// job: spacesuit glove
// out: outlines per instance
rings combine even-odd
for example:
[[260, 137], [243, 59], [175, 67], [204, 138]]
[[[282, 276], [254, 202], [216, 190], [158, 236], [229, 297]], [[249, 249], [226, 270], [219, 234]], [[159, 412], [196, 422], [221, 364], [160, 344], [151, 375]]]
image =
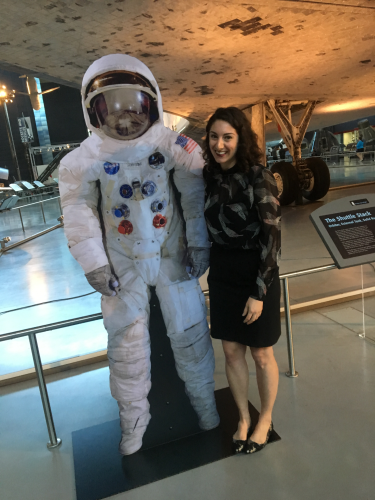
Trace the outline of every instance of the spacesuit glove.
[[205, 273], [209, 266], [210, 249], [208, 248], [192, 247], [188, 247], [188, 258], [189, 264], [191, 268], [190, 274], [195, 277], [198, 278], [202, 276]]
[[85, 276], [90, 285], [97, 291], [103, 295], [110, 296], [115, 296], [116, 294], [115, 287], [119, 286], [119, 284], [116, 276], [113, 275], [109, 264], [108, 264], [85, 274]]

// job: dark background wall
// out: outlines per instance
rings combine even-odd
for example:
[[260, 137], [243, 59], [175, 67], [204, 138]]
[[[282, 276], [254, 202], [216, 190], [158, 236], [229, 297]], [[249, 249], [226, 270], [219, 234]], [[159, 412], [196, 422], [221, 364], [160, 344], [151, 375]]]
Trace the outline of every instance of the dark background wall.
[[[80, 142], [88, 137], [87, 127], [84, 120], [82, 108], [80, 90], [65, 86], [61, 86], [58, 90], [43, 95], [44, 102], [50, 137], [52, 144], [60, 144], [65, 143]], [[41, 82], [42, 91], [58, 86], [52, 82]]]
[[[31, 179], [31, 173], [28, 164], [25, 147], [21, 141], [17, 118], [22, 117], [22, 113], [31, 119], [35, 141], [33, 145], [38, 146], [39, 144], [33, 111], [29, 97], [17, 94], [12, 103], [7, 103], [7, 107], [14, 141], [19, 165], [21, 173], [21, 178], [25, 180]], [[9, 169], [10, 173], [9, 180], [14, 181], [13, 176], [17, 179], [15, 167], [14, 168], [7, 132], [3, 104], [0, 107], [0, 167]], [[17, 91], [26, 92], [26, 86], [25, 79], [20, 79], [18, 74], [12, 73], [4, 70], [0, 70], [0, 84], [6, 86], [8, 91], [13, 89]]]
[[[51, 143], [58, 144], [81, 142], [88, 136], [87, 129], [84, 121], [79, 90], [65, 86], [61, 86], [56, 91], [43, 95]], [[34, 139], [32, 146], [39, 146], [37, 130], [33, 111], [29, 97], [17, 93], [27, 91], [25, 78], [19, 78], [19, 74], [0, 69], [0, 84], [6, 86], [8, 90], [14, 89], [16, 93], [13, 103], [7, 103], [7, 107], [22, 180], [32, 180], [32, 173], [30, 169], [25, 147], [21, 141], [17, 118], [24, 116], [30, 118], [32, 124]], [[10, 173], [9, 180], [14, 181], [17, 177], [11, 153], [7, 132], [3, 105], [0, 105], [0, 167], [9, 169]], [[41, 82], [42, 91], [59, 85], [52, 82]]]

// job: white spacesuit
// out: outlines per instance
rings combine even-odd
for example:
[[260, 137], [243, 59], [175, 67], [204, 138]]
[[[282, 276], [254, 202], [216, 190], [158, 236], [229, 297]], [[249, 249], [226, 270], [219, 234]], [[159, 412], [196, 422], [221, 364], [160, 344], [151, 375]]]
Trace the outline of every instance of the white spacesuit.
[[[209, 244], [203, 215], [204, 191], [202, 176], [203, 163], [200, 147], [192, 140], [165, 127], [160, 92], [152, 73], [142, 62], [130, 56], [117, 54], [103, 57], [92, 64], [83, 78], [82, 95], [86, 124], [93, 134], [62, 160], [59, 173], [65, 231], [71, 253], [81, 266], [90, 284], [102, 294], [102, 309], [105, 327], [108, 333], [108, 351], [111, 393], [119, 404], [122, 433], [120, 448], [122, 454], [134, 454], [141, 446], [143, 436], [150, 418], [147, 396], [151, 386], [149, 324], [149, 286], [155, 286], [180, 378], [185, 382], [185, 389], [196, 412], [202, 429], [212, 429], [219, 424], [214, 395], [214, 356], [207, 323], [204, 298], [197, 278], [207, 269]], [[186, 223], [186, 234], [178, 211], [169, 178], [172, 168], [174, 182], [181, 195], [181, 203]], [[192, 266], [190, 277], [186, 269], [187, 263]], [[97, 208], [100, 200], [102, 223]]]

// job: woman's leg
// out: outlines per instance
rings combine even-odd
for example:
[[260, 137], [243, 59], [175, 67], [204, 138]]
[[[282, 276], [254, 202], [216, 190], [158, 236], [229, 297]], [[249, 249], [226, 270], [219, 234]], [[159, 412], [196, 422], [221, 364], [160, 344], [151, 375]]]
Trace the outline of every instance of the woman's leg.
[[246, 440], [248, 429], [250, 425], [250, 416], [248, 408], [248, 399], [249, 371], [245, 356], [247, 346], [234, 342], [226, 341], [222, 340], [225, 357], [226, 364], [225, 362], [226, 373], [229, 385], [239, 411], [239, 420], [237, 432], [234, 434], [233, 438], [239, 440]]
[[251, 437], [251, 440], [259, 444], [264, 443], [272, 420], [272, 412], [278, 389], [279, 373], [278, 367], [274, 355], [272, 347], [260, 348], [255, 348], [251, 347], [251, 353], [255, 362], [256, 370], [256, 375], [261, 404], [261, 408], [258, 423]]

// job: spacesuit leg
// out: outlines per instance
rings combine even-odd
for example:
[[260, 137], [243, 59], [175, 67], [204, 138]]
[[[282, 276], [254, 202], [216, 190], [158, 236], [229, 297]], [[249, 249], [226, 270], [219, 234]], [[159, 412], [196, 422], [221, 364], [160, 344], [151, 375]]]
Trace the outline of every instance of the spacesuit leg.
[[144, 281], [132, 271], [128, 271], [125, 276], [119, 276], [120, 288], [116, 297], [102, 297], [102, 309], [105, 327], [108, 333], [108, 353], [110, 372], [110, 382], [111, 394], [118, 402], [122, 433], [122, 438], [119, 449], [123, 455], [135, 453], [142, 445], [142, 438], [150, 419], [149, 405], [147, 396], [151, 387], [150, 364], [150, 342], [148, 329], [149, 307], [149, 295], [148, 288]]
[[203, 294], [197, 279], [193, 279], [170, 283], [166, 275], [161, 272], [156, 286], [156, 290], [174, 355], [178, 375], [185, 383], [185, 390], [198, 417], [200, 427], [205, 430], [209, 430], [218, 426], [220, 420], [217, 412], [214, 394], [214, 381], [213, 377], [215, 366], [214, 354], [206, 317], [206, 308]]

